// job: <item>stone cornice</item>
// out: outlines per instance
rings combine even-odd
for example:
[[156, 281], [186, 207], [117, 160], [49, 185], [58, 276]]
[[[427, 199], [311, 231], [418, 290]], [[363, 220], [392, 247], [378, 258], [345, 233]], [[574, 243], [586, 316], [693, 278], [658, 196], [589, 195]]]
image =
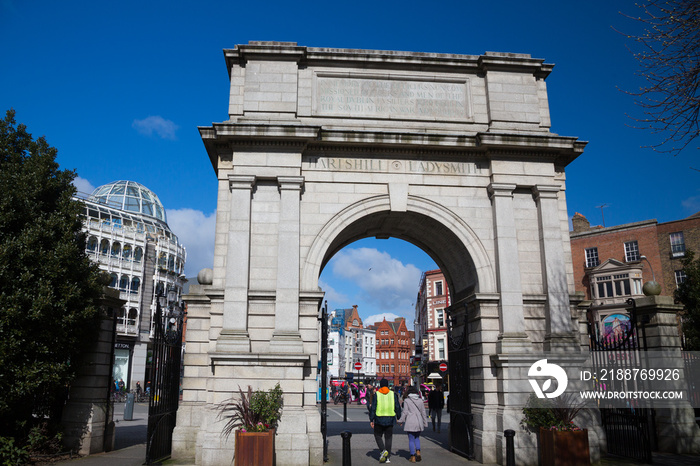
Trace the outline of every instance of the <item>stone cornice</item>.
[[654, 226], [658, 224], [657, 219], [653, 219], [620, 225], [602, 228], [595, 228], [590, 230], [579, 232], [570, 232], [570, 238], [573, 239], [610, 233], [616, 231], [621, 231]]
[[434, 70], [447, 68], [461, 72], [484, 73], [491, 71], [502, 71], [524, 73], [530, 73], [541, 79], [546, 78], [552, 70], [554, 65], [545, 63], [543, 59], [532, 58], [529, 54], [487, 52], [482, 55], [472, 55], [437, 53], [397, 51], [357, 49], [328, 48], [299, 46], [295, 42], [252, 41], [247, 44], [240, 44], [231, 49], [224, 49], [224, 55], [229, 72], [234, 65], [245, 66], [250, 60], [294, 61], [305, 67], [343, 64], [349, 67], [357, 67], [359, 63], [364, 68], [386, 69], [409, 68], [419, 68], [423, 70]]
[[216, 352], [210, 354], [211, 364], [213, 372], [215, 366], [236, 365], [252, 365], [288, 367], [302, 367], [309, 362], [310, 354], [270, 353], [230, 353]]
[[340, 129], [325, 129], [320, 126], [292, 124], [288, 125], [225, 122], [215, 124], [211, 127], [200, 127], [199, 130], [213, 166], [216, 170], [219, 157], [244, 148], [260, 150], [287, 150], [308, 153], [327, 150], [350, 152], [395, 153], [431, 155], [464, 155], [466, 150], [471, 155], [502, 160], [521, 160], [525, 158], [543, 158], [564, 167], [582, 153], [586, 143], [574, 137], [562, 137], [551, 133], [535, 134], [506, 133], [444, 134], [433, 132], [401, 132]]

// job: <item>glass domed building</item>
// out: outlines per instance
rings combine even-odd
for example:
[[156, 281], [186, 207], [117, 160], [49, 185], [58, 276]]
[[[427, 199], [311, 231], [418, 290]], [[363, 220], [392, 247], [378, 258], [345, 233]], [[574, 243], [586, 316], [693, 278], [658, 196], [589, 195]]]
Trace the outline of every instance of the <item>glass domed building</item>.
[[148, 345], [152, 339], [153, 317], [156, 311], [156, 296], [174, 288], [180, 298], [185, 281], [184, 270], [186, 250], [168, 226], [164, 207], [156, 194], [138, 182], [121, 180], [98, 187], [89, 195], [77, 195], [85, 207], [84, 230], [87, 236], [87, 254], [106, 272], [111, 275], [111, 287], [119, 290], [120, 296], [126, 303], [117, 316], [117, 335], [113, 378], [122, 379], [132, 389], [139, 381], [144, 388], [147, 378], [147, 361]]

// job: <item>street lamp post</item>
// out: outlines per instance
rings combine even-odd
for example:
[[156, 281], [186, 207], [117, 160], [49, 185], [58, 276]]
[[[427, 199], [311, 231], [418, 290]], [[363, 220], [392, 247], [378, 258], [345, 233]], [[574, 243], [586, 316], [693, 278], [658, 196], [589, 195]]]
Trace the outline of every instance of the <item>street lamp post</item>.
[[645, 256], [641, 254], [640, 259], [644, 260], [648, 263], [652, 273], [652, 280], [644, 283], [642, 290], [645, 296], [655, 296], [661, 294], [661, 287], [659, 283], [655, 280], [655, 276], [653, 268], [649, 259]]

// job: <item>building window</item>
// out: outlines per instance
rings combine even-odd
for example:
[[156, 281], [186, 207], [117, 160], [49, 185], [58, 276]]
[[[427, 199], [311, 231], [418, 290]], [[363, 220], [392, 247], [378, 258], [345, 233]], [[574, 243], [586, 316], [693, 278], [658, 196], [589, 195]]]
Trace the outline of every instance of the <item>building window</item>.
[[630, 296], [632, 293], [632, 287], [634, 284], [635, 294], [641, 294], [637, 292], [641, 281], [635, 279], [633, 284], [631, 281], [627, 272], [622, 274], [600, 276], [595, 278], [595, 287], [597, 291], [596, 296], [599, 298], [609, 298], [621, 296]]
[[638, 245], [638, 241], [631, 241], [625, 243], [625, 257], [627, 262], [639, 261], [640, 257]]
[[597, 267], [599, 264], [599, 260], [597, 247], [594, 247], [585, 249], [586, 261], [586, 267]]
[[437, 323], [438, 327], [443, 327], [444, 325], [444, 310], [442, 309], [438, 309], [437, 312]]
[[438, 359], [442, 360], [445, 359], [445, 341], [441, 339], [439, 340], [438, 341]]
[[435, 281], [435, 296], [439, 296], [443, 295], [443, 284], [441, 281], [437, 281], [436, 283]]
[[678, 286], [684, 282], [686, 282], [685, 281], [687, 277], [684, 271], [685, 270], [676, 270], [675, 273], [675, 277], [676, 285]]
[[670, 234], [671, 251], [672, 257], [683, 257], [685, 254], [685, 248], [684, 237], [683, 232], [676, 232]]
[[122, 252], [122, 256], [124, 260], [131, 260], [132, 252], [132, 246], [128, 244], [126, 244], [123, 248]]

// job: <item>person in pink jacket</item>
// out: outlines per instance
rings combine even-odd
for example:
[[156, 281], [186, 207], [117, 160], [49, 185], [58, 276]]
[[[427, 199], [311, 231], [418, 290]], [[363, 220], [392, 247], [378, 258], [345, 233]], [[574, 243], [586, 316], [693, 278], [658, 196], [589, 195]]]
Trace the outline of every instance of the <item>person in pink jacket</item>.
[[418, 462], [422, 460], [420, 442], [420, 434], [428, 425], [428, 420], [423, 400], [420, 396], [416, 387], [413, 386], [408, 389], [408, 395], [404, 402], [400, 418], [398, 419], [399, 424], [404, 424], [404, 431], [408, 434], [409, 448], [411, 456], [408, 462]]

